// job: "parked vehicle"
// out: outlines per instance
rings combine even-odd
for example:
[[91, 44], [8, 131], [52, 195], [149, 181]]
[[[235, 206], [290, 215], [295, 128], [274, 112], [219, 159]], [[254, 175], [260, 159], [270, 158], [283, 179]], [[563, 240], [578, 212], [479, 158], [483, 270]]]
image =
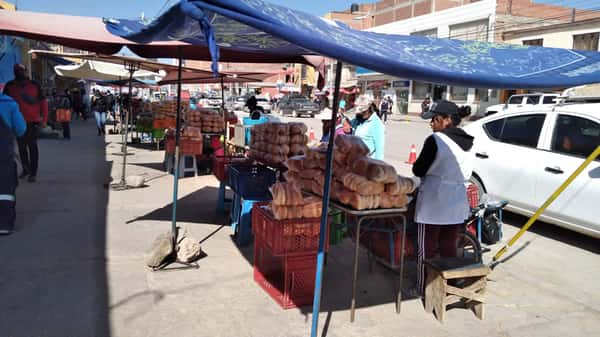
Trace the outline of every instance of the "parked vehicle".
[[222, 98], [219, 96], [211, 96], [208, 98], [208, 102], [210, 106], [215, 107], [221, 106], [222, 102]]
[[262, 108], [265, 113], [271, 113], [272, 109], [272, 106], [271, 101], [264, 97], [256, 97], [257, 101], [257, 105]]
[[491, 115], [500, 112], [510, 111], [514, 112], [523, 111], [534, 109], [540, 110], [541, 109], [551, 109], [556, 104], [556, 100], [559, 96], [559, 94], [553, 93], [535, 93], [531, 94], [524, 94], [512, 95], [505, 104], [498, 104], [487, 107], [485, 111], [485, 116]]
[[247, 98], [242, 96], [231, 96], [226, 100], [225, 105], [226, 109], [230, 111], [240, 111], [244, 110]]
[[[537, 105], [530, 105], [528, 111], [502, 111], [467, 125], [464, 130], [475, 137], [473, 150], [477, 156], [471, 181], [478, 186], [480, 196], [487, 193], [499, 199], [510, 201], [506, 209], [528, 216], [532, 215], [585, 159], [600, 143], [600, 103], [571, 102], [555, 104], [549, 110]], [[600, 218], [597, 210], [600, 197], [600, 159], [596, 159], [573, 182], [539, 218], [544, 221], [600, 239]], [[550, 96], [543, 95], [540, 100]]]
[[289, 95], [281, 98], [277, 105], [277, 110], [281, 115], [285, 115], [289, 114], [293, 117], [299, 117], [303, 115], [307, 115], [313, 117], [320, 111], [320, 107], [315, 103], [303, 96], [297, 95]]

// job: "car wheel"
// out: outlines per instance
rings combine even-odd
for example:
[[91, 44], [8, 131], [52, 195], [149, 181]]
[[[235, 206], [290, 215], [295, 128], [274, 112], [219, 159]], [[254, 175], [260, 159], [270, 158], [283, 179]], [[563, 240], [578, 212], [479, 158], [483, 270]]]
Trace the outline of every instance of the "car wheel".
[[298, 114], [296, 110], [293, 110], [292, 113], [292, 117], [296, 118], [297, 116], [298, 118]]
[[473, 174], [469, 181], [477, 187], [478, 197], [478, 202], [481, 203], [483, 199], [483, 197], [486, 193], [485, 187], [484, 186], [480, 179], [477, 175]]
[[316, 115], [312, 114], [310, 116], [311, 118], [315, 118], [313, 117]]

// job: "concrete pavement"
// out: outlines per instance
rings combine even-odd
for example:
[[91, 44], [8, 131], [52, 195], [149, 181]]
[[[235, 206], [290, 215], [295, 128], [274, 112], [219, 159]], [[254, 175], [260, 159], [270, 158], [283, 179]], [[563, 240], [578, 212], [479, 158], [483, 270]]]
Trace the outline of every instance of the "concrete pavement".
[[[119, 136], [97, 137], [92, 122], [73, 122], [73, 141], [45, 140], [40, 142], [42, 159], [37, 184], [22, 183], [18, 192], [18, 233], [0, 239], [0, 335], [9, 337], [56, 336], [139, 337], [158, 336], [252, 336], [269, 337], [310, 335], [311, 307], [283, 311], [252, 279], [252, 247], [239, 248], [232, 242], [226, 216], [215, 214], [217, 181], [211, 176], [180, 179], [178, 223], [200, 242], [208, 256], [199, 261], [200, 268], [152, 272], [144, 265], [144, 254], [154, 238], [169, 229], [173, 178], [161, 171], [163, 153], [140, 146], [131, 149], [128, 168], [129, 174], [144, 174], [149, 181], [145, 188], [120, 192], [109, 191], [102, 185], [119, 178], [121, 158], [112, 154], [120, 150]], [[490, 276], [486, 319], [480, 322], [469, 310], [450, 309], [445, 324], [439, 324], [432, 315], [425, 313], [421, 301], [405, 299], [400, 316], [394, 312], [394, 275], [376, 264], [370, 273], [366, 254], [361, 252], [357, 321], [349, 324], [350, 287], [353, 246], [349, 240], [331, 248], [325, 274], [320, 326], [321, 336], [499, 336], [600, 336], [600, 293], [596, 284], [600, 274], [598, 241], [540, 223], [517, 244], [510, 259], [496, 268]], [[504, 237], [509, 238], [525, 220], [510, 214]], [[397, 134], [410, 135], [416, 127], [408, 123], [398, 125]], [[414, 264], [408, 262], [406, 282], [410, 282], [414, 274]], [[398, 140], [393, 147], [406, 147], [405, 140]]]

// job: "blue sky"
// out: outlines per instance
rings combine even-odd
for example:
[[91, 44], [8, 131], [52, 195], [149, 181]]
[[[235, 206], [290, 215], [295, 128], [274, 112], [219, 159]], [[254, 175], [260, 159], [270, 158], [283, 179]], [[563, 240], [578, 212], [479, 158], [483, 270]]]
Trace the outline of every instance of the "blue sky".
[[[160, 11], [175, 4], [178, 0], [59, 0], [11, 0], [16, 3], [21, 10], [88, 16], [128, 18], [138, 17], [144, 11], [146, 18], [152, 18]], [[301, 10], [318, 15], [322, 15], [333, 10], [341, 10], [349, 8], [351, 3], [356, 2], [375, 2], [375, 0], [351, 1], [353, 0], [270, 0], [271, 2], [292, 8]], [[580, 8], [592, 8], [596, 9], [600, 8], [600, 0], [535, 0], [535, 2], [546, 3], [567, 6], [574, 4]], [[163, 6], [168, 2], [167, 7]]]
[[[153, 18], [168, 0], [69, 0], [9, 0], [12, 2], [16, 2], [20, 10], [89, 16], [128, 18], [139, 17], [140, 13], [144, 12], [146, 17]], [[270, 0], [271, 2], [292, 8], [301, 10], [318, 15], [322, 15], [333, 10], [342, 10], [348, 8], [353, 1], [349, 0]], [[179, 1], [177, 0], [170, 0], [167, 8]]]

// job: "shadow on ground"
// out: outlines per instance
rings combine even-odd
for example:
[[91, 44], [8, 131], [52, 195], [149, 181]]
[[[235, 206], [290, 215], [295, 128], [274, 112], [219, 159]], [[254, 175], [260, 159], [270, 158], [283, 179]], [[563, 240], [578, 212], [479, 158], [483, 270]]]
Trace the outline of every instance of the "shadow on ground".
[[[228, 214], [217, 214], [214, 209], [208, 209], [197, 206], [200, 205], [216, 205], [216, 197], [218, 193], [218, 189], [214, 187], [205, 187], [177, 200], [177, 222], [184, 222], [202, 224], [210, 224], [218, 226], [227, 224], [228, 220]], [[152, 211], [144, 215], [129, 220], [125, 223], [132, 223], [138, 221], [172, 221], [172, 203], [160, 208]], [[181, 179], [179, 184], [183, 184], [185, 180]]]
[[93, 122], [73, 121], [72, 126], [72, 141], [40, 140], [40, 168], [36, 184], [21, 182], [17, 192], [17, 219], [16, 234], [0, 238], [0, 253], [2, 260], [0, 267], [0, 335], [13, 337], [26, 336], [110, 336], [109, 313], [106, 264], [106, 212], [108, 200], [108, 192], [102, 185], [109, 179], [112, 163], [105, 161], [105, 138], [95, 136]]
[[[600, 254], [600, 240], [557, 226], [545, 222], [537, 221], [530, 227], [528, 231], [544, 237], [570, 245], [596, 254]], [[530, 218], [511, 212], [504, 212], [504, 222], [509, 224], [517, 228], [522, 228], [528, 220]], [[511, 239], [508, 236], [506, 240]]]

